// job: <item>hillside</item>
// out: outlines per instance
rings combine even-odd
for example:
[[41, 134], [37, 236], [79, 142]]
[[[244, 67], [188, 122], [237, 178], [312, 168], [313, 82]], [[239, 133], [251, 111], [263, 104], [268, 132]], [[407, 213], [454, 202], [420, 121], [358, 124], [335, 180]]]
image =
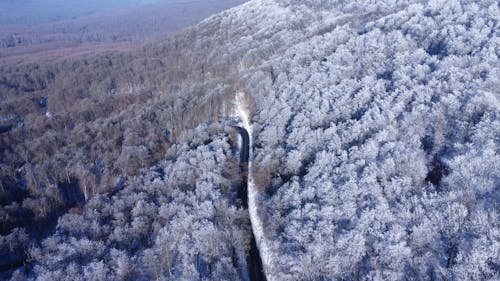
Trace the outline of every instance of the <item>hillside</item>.
[[[500, 6], [497, 1], [407, 1], [254, 0], [211, 17], [191, 29], [139, 49], [115, 51], [94, 55], [76, 56], [41, 64], [35, 62], [0, 66], [1, 164], [1, 226], [0, 255], [7, 257], [1, 267], [24, 260], [24, 266], [11, 275], [14, 280], [61, 280], [65, 279], [120, 280], [248, 280], [243, 255], [249, 250], [253, 228], [268, 280], [495, 280], [500, 279], [500, 165], [500, 62]], [[239, 147], [234, 122], [246, 123], [236, 114], [242, 96], [252, 145], [248, 191], [255, 208], [249, 214], [236, 196], [240, 177], [237, 158]], [[39, 233], [32, 225], [51, 225]]]

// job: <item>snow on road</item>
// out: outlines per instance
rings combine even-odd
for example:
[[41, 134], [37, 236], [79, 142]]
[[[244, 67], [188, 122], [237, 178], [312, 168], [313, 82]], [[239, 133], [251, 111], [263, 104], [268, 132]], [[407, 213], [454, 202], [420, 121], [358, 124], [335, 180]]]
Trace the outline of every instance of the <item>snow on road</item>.
[[255, 186], [252, 174], [253, 139], [252, 134], [252, 127], [250, 124], [249, 110], [245, 107], [244, 95], [246, 94], [240, 92], [236, 96], [236, 116], [240, 117], [243, 123], [243, 126], [247, 131], [250, 137], [249, 144], [248, 189], [248, 205], [251, 223], [253, 232], [260, 255], [262, 261], [264, 273], [269, 281], [276, 280], [267, 274], [270, 263], [271, 254], [267, 242], [264, 238], [264, 231], [263, 224], [258, 215], [257, 208], [257, 204], [259, 192]]

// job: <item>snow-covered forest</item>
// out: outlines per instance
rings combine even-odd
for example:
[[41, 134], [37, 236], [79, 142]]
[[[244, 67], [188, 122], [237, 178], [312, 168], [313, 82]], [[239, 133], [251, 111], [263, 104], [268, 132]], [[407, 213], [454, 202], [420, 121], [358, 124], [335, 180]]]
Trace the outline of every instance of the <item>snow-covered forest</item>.
[[55, 234], [43, 241], [40, 247], [31, 251], [32, 258], [39, 262], [34, 268], [34, 275], [40, 280], [66, 280], [70, 279], [101, 280], [204, 280], [208, 278], [220, 280], [238, 280], [241, 275], [239, 253], [249, 246], [248, 228], [250, 227], [247, 213], [232, 202], [236, 196], [234, 186], [238, 179], [237, 160], [233, 152], [235, 147], [231, 140], [232, 130], [220, 125], [199, 127], [179, 140], [180, 144], [172, 147], [163, 161], [146, 171], [140, 176], [127, 181], [124, 188], [115, 193], [96, 196], [87, 202], [83, 210], [71, 213], [59, 219]]
[[[334, 21], [343, 21], [350, 11], [363, 11], [343, 26], [333, 25], [329, 31], [288, 48], [279, 58], [273, 58], [264, 65], [273, 72], [269, 80], [256, 86], [269, 94], [260, 99], [254, 121], [259, 125], [256, 158], [268, 180], [263, 183], [262, 215], [267, 222], [268, 239], [273, 241], [275, 257], [269, 266], [281, 280], [493, 280], [500, 278], [499, 201], [500, 149], [499, 88], [499, 17], [498, 2], [483, 1], [470, 3], [430, 1], [426, 4], [407, 4], [392, 8], [367, 7], [365, 3], [344, 8]], [[250, 81], [266, 81], [257, 72]]]
[[[248, 252], [252, 227], [249, 214], [236, 197], [239, 180], [237, 134], [233, 126], [237, 93], [243, 93], [252, 141], [252, 188], [256, 188], [257, 214], [262, 226], [266, 257], [261, 257], [268, 280], [500, 280], [500, 27], [500, 2], [493, 0], [365, 1], [321, 0], [254, 0], [206, 19], [194, 28], [137, 50], [71, 58], [42, 65], [35, 63], [0, 66], [1, 125], [0, 254], [0, 269], [10, 269], [9, 264], [21, 263], [5, 277], [20, 280], [246, 280], [244, 254]], [[49, 222], [50, 226], [38, 233], [32, 226]]]

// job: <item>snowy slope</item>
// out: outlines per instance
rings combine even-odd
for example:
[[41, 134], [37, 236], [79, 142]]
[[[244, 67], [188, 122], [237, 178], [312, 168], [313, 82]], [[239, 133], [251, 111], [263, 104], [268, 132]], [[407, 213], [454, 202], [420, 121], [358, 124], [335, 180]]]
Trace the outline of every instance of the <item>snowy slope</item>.
[[[61, 219], [56, 233], [31, 252], [38, 263], [33, 275], [49, 277], [68, 273], [91, 277], [119, 274], [147, 279], [212, 280], [235, 280], [240, 275], [231, 256], [248, 241], [246, 212], [231, 205], [230, 188], [235, 159], [226, 133], [221, 134], [230, 114], [240, 117], [251, 138], [249, 197], [250, 218], [268, 280], [498, 280], [500, 260], [499, 224], [500, 178], [500, 66], [498, 59], [500, 52], [500, 9], [497, 1], [435, 0], [430, 1], [255, 0], [209, 18], [193, 29], [157, 46], [159, 50], [173, 48], [180, 54], [165, 63], [176, 66], [179, 82], [173, 87], [184, 118], [201, 125], [192, 130], [186, 130], [159, 167], [130, 178], [127, 187], [112, 198], [95, 198], [82, 213], [67, 215]], [[220, 115], [209, 119], [199, 112]], [[193, 109], [192, 115], [185, 115], [185, 108]]]

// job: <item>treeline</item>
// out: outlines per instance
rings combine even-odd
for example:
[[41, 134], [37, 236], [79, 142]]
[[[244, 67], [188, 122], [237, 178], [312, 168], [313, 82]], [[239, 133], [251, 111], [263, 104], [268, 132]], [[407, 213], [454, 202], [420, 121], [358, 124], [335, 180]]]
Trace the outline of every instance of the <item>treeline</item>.
[[47, 233], [33, 233], [27, 226], [50, 222], [54, 224], [62, 213], [74, 207], [79, 208], [96, 194], [118, 190], [123, 187], [124, 178], [138, 174], [141, 169], [148, 168], [162, 159], [169, 148], [186, 129], [217, 119], [226, 111], [231, 110], [230, 103], [238, 86], [233, 74], [235, 70], [229, 58], [219, 54], [209, 56], [202, 46], [202, 40], [212, 40], [208, 34], [200, 34], [194, 29], [165, 41], [147, 46], [137, 51], [117, 52], [74, 58], [67, 58], [44, 64], [32, 63], [1, 66], [0, 72], [1, 90], [3, 101], [0, 109], [2, 132], [0, 136], [1, 148], [0, 192], [1, 236], [7, 237], [24, 229], [28, 237], [15, 245], [3, 239], [0, 251], [5, 252], [13, 246], [16, 253], [13, 259], [3, 259], [0, 268], [6, 268], [11, 261], [16, 261], [33, 238], [42, 237]]
[[[185, 128], [191, 128], [208, 120], [216, 120], [230, 110], [234, 94], [242, 88], [238, 74], [259, 63], [267, 53], [259, 53], [256, 45], [245, 42], [233, 46], [237, 38], [256, 31], [251, 29], [240, 30], [241, 24], [234, 30], [223, 30], [218, 26], [229, 17], [242, 21], [238, 14], [227, 13], [202, 24], [199, 28], [190, 30], [159, 43], [151, 44], [137, 51], [109, 52], [105, 54], [63, 59], [50, 63], [37, 63], [6, 65], [0, 68], [1, 91], [3, 100], [1, 108], [2, 123], [11, 130], [2, 134], [3, 179], [15, 182], [17, 170], [22, 171], [25, 164], [29, 164], [38, 183], [29, 183], [30, 188], [38, 185], [43, 190], [45, 186], [54, 185], [72, 175], [82, 182], [89, 181], [90, 190], [111, 188], [123, 172], [136, 172], [138, 167], [147, 167], [160, 159], [166, 149]], [[89, 171], [91, 166], [99, 166], [93, 176], [82, 174], [82, 169]], [[126, 150], [134, 151], [131, 158]], [[169, 138], [163, 137], [168, 131]]]

